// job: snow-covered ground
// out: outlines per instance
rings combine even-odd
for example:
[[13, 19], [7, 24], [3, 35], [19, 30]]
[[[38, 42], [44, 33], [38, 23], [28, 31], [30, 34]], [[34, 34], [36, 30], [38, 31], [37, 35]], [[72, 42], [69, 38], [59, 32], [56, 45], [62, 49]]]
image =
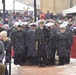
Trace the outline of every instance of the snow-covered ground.
[[70, 60], [70, 64], [62, 66], [59, 66], [59, 68], [63, 68], [64, 70], [63, 74], [64, 72], [64, 75], [76, 75], [76, 59], [72, 58]]
[[[51, 71], [52, 69], [55, 69], [56, 70], [56, 69], [59, 69], [60, 70], [62, 69], [62, 71], [57, 72], [57, 75], [76, 75], [76, 59], [72, 58], [70, 59], [70, 64], [67, 65], [63, 65], [63, 66], [54, 66], [53, 68], [52, 66], [47, 67], [49, 66], [45, 67], [46, 70], [50, 70]], [[12, 63], [11, 66], [12, 68], [11, 68], [12, 75], [17, 75], [21, 70], [26, 72], [26, 70], [30, 70], [32, 71], [36, 69], [39, 70], [39, 67], [36, 66], [34, 66], [35, 67], [31, 66], [30, 68], [29, 66], [24, 66], [24, 67], [22, 67], [18, 65], [15, 65], [13, 64], [13, 59], [12, 59]], [[30, 72], [28, 71], [28, 72]], [[23, 70], [22, 69], [23, 69]], [[28, 74], [29, 74], [29, 73]], [[24, 74], [23, 75], [24, 75]]]

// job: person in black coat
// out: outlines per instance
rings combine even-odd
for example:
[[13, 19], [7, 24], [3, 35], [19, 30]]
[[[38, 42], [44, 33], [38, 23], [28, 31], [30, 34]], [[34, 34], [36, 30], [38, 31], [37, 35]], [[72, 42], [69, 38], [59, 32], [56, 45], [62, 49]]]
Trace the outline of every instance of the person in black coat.
[[29, 22], [23, 22], [23, 29], [27, 31], [27, 30], [31, 29], [29, 27]]
[[47, 50], [48, 48], [47, 52], [47, 56], [49, 57], [47, 57], [48, 61], [48, 65], [55, 65], [55, 59], [56, 47], [56, 33], [57, 29], [55, 27], [55, 23], [49, 23], [47, 24], [49, 27], [49, 41], [48, 46]]
[[31, 25], [30, 23], [30, 28], [27, 32], [27, 45], [28, 51], [27, 49], [27, 54], [29, 65], [37, 65], [37, 54], [36, 45], [35, 34], [36, 26], [37, 28], [36, 24], [32, 23]]
[[69, 64], [70, 60], [68, 63], [67, 58], [71, 59], [70, 58], [70, 49], [69, 48], [71, 47], [72, 43], [69, 36], [70, 36], [69, 33], [66, 28], [64, 24], [63, 24], [61, 25], [60, 26], [60, 30], [61, 31], [57, 32], [57, 37], [58, 35], [57, 40], [57, 53], [59, 57], [59, 65], [62, 65]]
[[[70, 43], [68, 48], [70, 52], [71, 51], [71, 47], [73, 43], [73, 32], [71, 28], [67, 26], [66, 32], [68, 32], [68, 34], [70, 41], [69, 40]], [[66, 64], [69, 64], [70, 62], [70, 56], [66, 57]]]
[[38, 62], [39, 66], [46, 66], [46, 60], [47, 54], [46, 49], [47, 51], [46, 47], [48, 42], [49, 31], [48, 30], [44, 25], [44, 21], [42, 19], [39, 24], [39, 26], [36, 30], [36, 48], [38, 56]]
[[22, 65], [20, 66], [24, 65], [24, 64], [26, 60], [25, 61], [26, 56], [25, 58], [26, 54], [25, 56], [26, 52], [26, 32], [22, 29], [22, 25], [18, 24], [16, 28], [11, 32], [11, 39], [14, 51], [14, 64], [17, 65]]

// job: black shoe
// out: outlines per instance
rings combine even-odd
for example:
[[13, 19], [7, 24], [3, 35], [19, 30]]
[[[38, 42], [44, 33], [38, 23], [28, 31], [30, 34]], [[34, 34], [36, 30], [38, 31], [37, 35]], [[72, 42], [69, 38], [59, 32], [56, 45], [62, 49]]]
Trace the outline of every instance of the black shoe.
[[34, 65], [30, 63], [27, 65], [32, 66]]
[[24, 66], [25, 64], [26, 63], [21, 63], [20, 66]]
[[15, 65], [19, 65], [19, 63], [14, 63]]
[[47, 65], [43, 64], [42, 63], [42, 67], [45, 67]]
[[58, 63], [58, 67], [59, 66], [65, 65], [63, 64]]
[[52, 66], [56, 64], [54, 63], [49, 64]]
[[42, 67], [42, 65], [40, 64], [37, 66]]

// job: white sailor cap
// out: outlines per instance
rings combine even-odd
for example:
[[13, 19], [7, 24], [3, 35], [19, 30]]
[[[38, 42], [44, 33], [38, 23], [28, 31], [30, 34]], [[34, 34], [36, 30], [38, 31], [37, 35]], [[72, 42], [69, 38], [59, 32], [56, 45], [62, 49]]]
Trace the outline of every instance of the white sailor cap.
[[61, 24], [63, 22], [60, 20], [57, 21]]
[[46, 26], [50, 27], [51, 26], [55, 25], [55, 23], [47, 23]]
[[5, 27], [9, 27], [9, 25], [8, 24], [4, 24]]
[[65, 21], [61, 24], [65, 24], [63, 25], [68, 26], [69, 22]]
[[19, 22], [15, 22], [14, 26], [18, 26], [19, 24]]
[[24, 23], [20, 22], [15, 22], [14, 26], [15, 25], [17, 27], [22, 27], [22, 24]]
[[61, 24], [60, 27], [61, 28], [66, 28], [65, 24]]
[[33, 23], [30, 23], [29, 26], [33, 25]]
[[41, 24], [43, 24], [47, 21], [43, 20], [39, 20], [40, 25]]
[[30, 23], [28, 22], [23, 22], [23, 25], [28, 25]]
[[30, 23], [29, 26], [36, 26], [36, 23]]

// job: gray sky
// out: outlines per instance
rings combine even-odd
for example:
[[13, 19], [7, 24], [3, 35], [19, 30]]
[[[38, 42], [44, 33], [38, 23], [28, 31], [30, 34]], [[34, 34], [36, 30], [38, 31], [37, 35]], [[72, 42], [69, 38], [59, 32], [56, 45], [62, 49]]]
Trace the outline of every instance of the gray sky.
[[[21, 2], [29, 5], [33, 5], [34, 1], [35, 0], [15, 0], [17, 1], [21, 1]], [[40, 0], [36, 0], [37, 8], [40, 8]]]

